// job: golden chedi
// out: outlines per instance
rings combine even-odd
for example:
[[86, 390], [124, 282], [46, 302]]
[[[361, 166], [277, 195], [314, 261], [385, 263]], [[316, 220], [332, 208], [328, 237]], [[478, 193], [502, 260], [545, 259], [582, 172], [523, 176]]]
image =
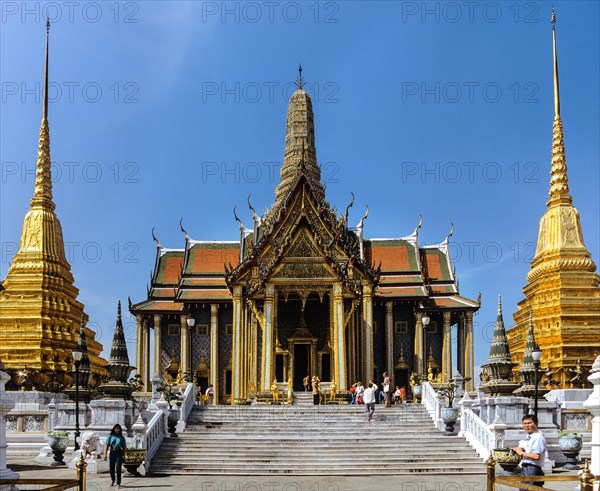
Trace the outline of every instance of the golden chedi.
[[556, 46], [555, 15], [552, 11], [554, 68], [554, 115], [550, 188], [546, 211], [540, 221], [536, 252], [527, 277], [528, 283], [523, 289], [525, 297], [518, 305], [518, 309], [514, 316], [515, 326], [507, 332], [511, 352], [519, 364], [522, 360], [526, 342], [529, 317], [531, 312], [536, 339], [543, 353], [542, 365], [558, 379], [561, 388], [569, 388], [568, 381], [579, 360], [585, 369], [589, 370], [600, 350], [600, 291], [598, 287], [600, 280], [590, 253], [585, 246], [578, 211], [573, 205], [569, 191], [563, 131], [560, 109], [558, 67]]
[[[66, 259], [61, 225], [54, 211], [55, 207], [52, 197], [50, 142], [48, 118], [48, 52], [49, 22], [47, 23], [43, 110], [39, 139], [34, 195], [30, 202], [30, 208], [24, 219], [19, 249], [14, 257], [6, 277], [0, 286], [0, 356], [9, 372], [16, 376], [11, 380], [13, 389], [26, 379], [26, 388], [45, 390], [51, 374], [53, 383], [70, 385], [70, 377], [65, 375], [73, 367], [72, 352], [78, 343], [81, 319], [88, 321], [83, 306], [77, 299], [79, 289], [75, 287], [70, 265]], [[91, 369], [98, 377], [105, 374], [106, 361], [99, 357], [103, 346], [94, 339], [95, 333], [86, 328]]]

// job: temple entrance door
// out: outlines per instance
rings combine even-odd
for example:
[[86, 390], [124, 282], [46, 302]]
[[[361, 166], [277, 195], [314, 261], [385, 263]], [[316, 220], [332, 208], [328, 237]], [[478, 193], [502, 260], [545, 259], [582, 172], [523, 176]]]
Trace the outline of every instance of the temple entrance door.
[[303, 380], [306, 375], [311, 373], [310, 354], [310, 344], [298, 344], [294, 344], [294, 372], [293, 389], [296, 391], [304, 391]]
[[409, 378], [408, 369], [395, 369], [393, 382], [394, 386], [393, 389], [395, 390], [396, 385], [400, 387], [405, 387], [408, 394], [409, 390]]

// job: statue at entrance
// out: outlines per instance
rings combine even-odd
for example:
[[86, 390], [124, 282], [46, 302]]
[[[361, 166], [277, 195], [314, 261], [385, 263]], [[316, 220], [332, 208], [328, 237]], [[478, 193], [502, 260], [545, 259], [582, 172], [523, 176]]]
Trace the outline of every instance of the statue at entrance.
[[277, 382], [277, 379], [274, 379], [273, 384], [272, 383], [270, 390], [271, 388], [273, 399], [273, 401], [279, 401], [279, 390]]
[[337, 388], [335, 384], [335, 380], [333, 378], [330, 385], [330, 392], [329, 397], [330, 395], [330, 401], [334, 401], [336, 397], [336, 390]]

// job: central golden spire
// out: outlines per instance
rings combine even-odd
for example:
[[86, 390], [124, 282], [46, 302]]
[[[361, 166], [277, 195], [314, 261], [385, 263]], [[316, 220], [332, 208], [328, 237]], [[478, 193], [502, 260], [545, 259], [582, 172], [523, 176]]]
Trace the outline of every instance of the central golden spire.
[[305, 82], [302, 76], [302, 67], [299, 66], [299, 76], [296, 82], [298, 88], [291, 97], [289, 102], [286, 126], [286, 144], [283, 165], [280, 172], [281, 180], [276, 189], [276, 206], [284, 202], [300, 174], [304, 174], [312, 184], [315, 195], [320, 199], [324, 199], [325, 193], [324, 188], [320, 180], [321, 176], [320, 169], [317, 163], [315, 142], [314, 117], [311, 98], [303, 88]]

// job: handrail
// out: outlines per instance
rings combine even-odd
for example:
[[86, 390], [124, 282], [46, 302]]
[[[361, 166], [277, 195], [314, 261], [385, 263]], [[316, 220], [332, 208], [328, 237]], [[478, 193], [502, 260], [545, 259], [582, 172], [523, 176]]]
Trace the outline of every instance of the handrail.
[[437, 393], [435, 389], [431, 385], [428, 381], [423, 381], [421, 385], [422, 385], [422, 398], [421, 402], [426, 408], [432, 418], [436, 422], [434, 416], [436, 412]]
[[461, 431], [459, 436], [463, 436], [476, 451], [481, 458], [485, 460], [489, 455], [490, 450], [498, 446], [502, 446], [503, 442], [496, 442], [496, 436], [494, 432], [471, 408], [464, 404], [465, 401], [461, 401]]
[[165, 413], [160, 410], [154, 414], [147, 427], [144, 438], [144, 446], [147, 450], [146, 461], [148, 466], [162, 443], [167, 432], [166, 419]]
[[180, 418], [178, 422], [177, 426], [178, 431], [183, 431], [187, 425], [187, 421], [196, 401], [197, 389], [195, 383], [188, 383], [185, 391], [183, 395], [183, 400], [181, 404], [180, 411]]

